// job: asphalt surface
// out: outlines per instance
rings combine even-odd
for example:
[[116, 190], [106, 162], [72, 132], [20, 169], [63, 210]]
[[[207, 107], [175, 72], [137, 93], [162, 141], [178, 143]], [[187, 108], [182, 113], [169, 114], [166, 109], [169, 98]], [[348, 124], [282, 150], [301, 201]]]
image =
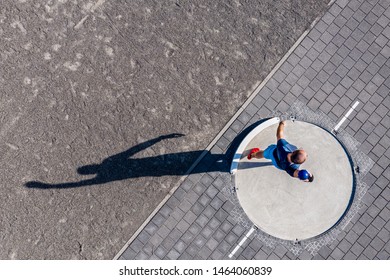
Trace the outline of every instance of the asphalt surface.
[[328, 1], [198, 1], [194, 3], [181, 1], [44, 1], [2, 1], [0, 12], [0, 158], [2, 169], [0, 173], [0, 259], [111, 259], [117, 253], [251, 93], [315, 18], [326, 10]]

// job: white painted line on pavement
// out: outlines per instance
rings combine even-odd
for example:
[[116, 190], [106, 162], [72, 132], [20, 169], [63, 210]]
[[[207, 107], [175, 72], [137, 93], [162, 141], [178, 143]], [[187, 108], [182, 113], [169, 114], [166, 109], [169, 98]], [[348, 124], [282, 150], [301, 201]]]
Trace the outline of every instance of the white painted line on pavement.
[[255, 230], [255, 229], [253, 226], [245, 236], [235, 248], [229, 255], [229, 259], [230, 257], [231, 259], [238, 250], [244, 243]]
[[356, 101], [354, 105], [352, 107], [342, 119], [336, 126], [333, 130], [333, 131], [337, 132], [337, 131], [340, 127], [347, 119], [351, 113], [355, 110], [359, 103], [359, 101]]

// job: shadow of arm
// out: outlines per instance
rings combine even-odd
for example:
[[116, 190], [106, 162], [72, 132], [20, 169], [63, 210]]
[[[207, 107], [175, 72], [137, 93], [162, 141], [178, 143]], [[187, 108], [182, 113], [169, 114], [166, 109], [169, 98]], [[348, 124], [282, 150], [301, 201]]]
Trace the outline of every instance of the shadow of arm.
[[181, 137], [185, 135], [181, 134], [173, 133], [174, 134], [163, 135], [148, 141], [139, 144], [127, 150], [110, 157], [112, 159], [126, 159], [139, 152], [148, 148], [161, 141], [165, 139]]

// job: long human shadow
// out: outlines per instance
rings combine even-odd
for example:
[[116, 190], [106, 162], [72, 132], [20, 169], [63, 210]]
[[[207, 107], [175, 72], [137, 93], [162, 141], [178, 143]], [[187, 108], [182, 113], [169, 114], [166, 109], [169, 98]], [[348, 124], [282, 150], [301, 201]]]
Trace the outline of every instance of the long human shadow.
[[[131, 157], [143, 150], [148, 148], [165, 139], [176, 138], [184, 136], [183, 134], [174, 134], [164, 135], [145, 142], [141, 143], [122, 152], [104, 159], [100, 164], [93, 164], [82, 166], [76, 169], [79, 175], [95, 175], [95, 177], [75, 182], [68, 182], [51, 184], [43, 182], [31, 181], [24, 184], [28, 188], [38, 188], [42, 189], [57, 188], [73, 188], [86, 186], [99, 185], [111, 182], [141, 177], [154, 177], [178, 175], [184, 175], [187, 170], [194, 161], [202, 155], [204, 159], [190, 173], [201, 173], [217, 171], [220, 172], [229, 172], [230, 162], [238, 146], [246, 135], [256, 126], [266, 120], [264, 119], [253, 124], [244, 130], [232, 141], [224, 154], [214, 154], [208, 151], [200, 150], [194, 151], [173, 153], [143, 158], [133, 158]], [[252, 162], [240, 168], [251, 168], [267, 166], [271, 163], [260, 163]]]
[[[39, 188], [43, 189], [52, 188], [71, 188], [103, 184], [111, 182], [140, 177], [156, 177], [174, 175], [183, 175], [193, 161], [201, 155], [204, 151], [195, 151], [174, 153], [142, 158], [130, 158], [134, 155], [145, 149], [150, 147], [159, 142], [166, 139], [185, 136], [182, 134], [170, 134], [161, 136], [137, 145], [127, 150], [104, 159], [100, 164], [94, 164], [82, 166], [77, 169], [78, 174], [83, 175], [95, 175], [95, 177], [75, 182], [70, 182], [51, 184], [34, 181], [27, 182], [25, 186], [29, 188]], [[208, 153], [211, 157], [211, 160], [216, 163], [213, 169], [215, 171], [222, 171], [226, 169], [220, 160], [222, 154], [212, 155]], [[206, 167], [197, 171], [199, 172], [213, 171]]]

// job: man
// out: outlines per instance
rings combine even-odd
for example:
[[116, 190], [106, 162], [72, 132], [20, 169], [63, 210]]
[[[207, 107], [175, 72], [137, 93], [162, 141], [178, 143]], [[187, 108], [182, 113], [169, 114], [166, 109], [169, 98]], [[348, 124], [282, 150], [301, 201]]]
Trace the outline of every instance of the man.
[[275, 167], [282, 170], [286, 171], [289, 175], [293, 177], [298, 178], [306, 182], [311, 182], [314, 180], [314, 176], [305, 170], [299, 170], [299, 166], [306, 160], [308, 156], [306, 152], [302, 149], [297, 149], [297, 147], [288, 143], [284, 138], [284, 128], [286, 125], [286, 121], [281, 121], [278, 126], [276, 135], [277, 139], [277, 144], [268, 146], [264, 151], [257, 148], [252, 149], [247, 157], [250, 161], [253, 158], [261, 159], [262, 158], [270, 159]]

